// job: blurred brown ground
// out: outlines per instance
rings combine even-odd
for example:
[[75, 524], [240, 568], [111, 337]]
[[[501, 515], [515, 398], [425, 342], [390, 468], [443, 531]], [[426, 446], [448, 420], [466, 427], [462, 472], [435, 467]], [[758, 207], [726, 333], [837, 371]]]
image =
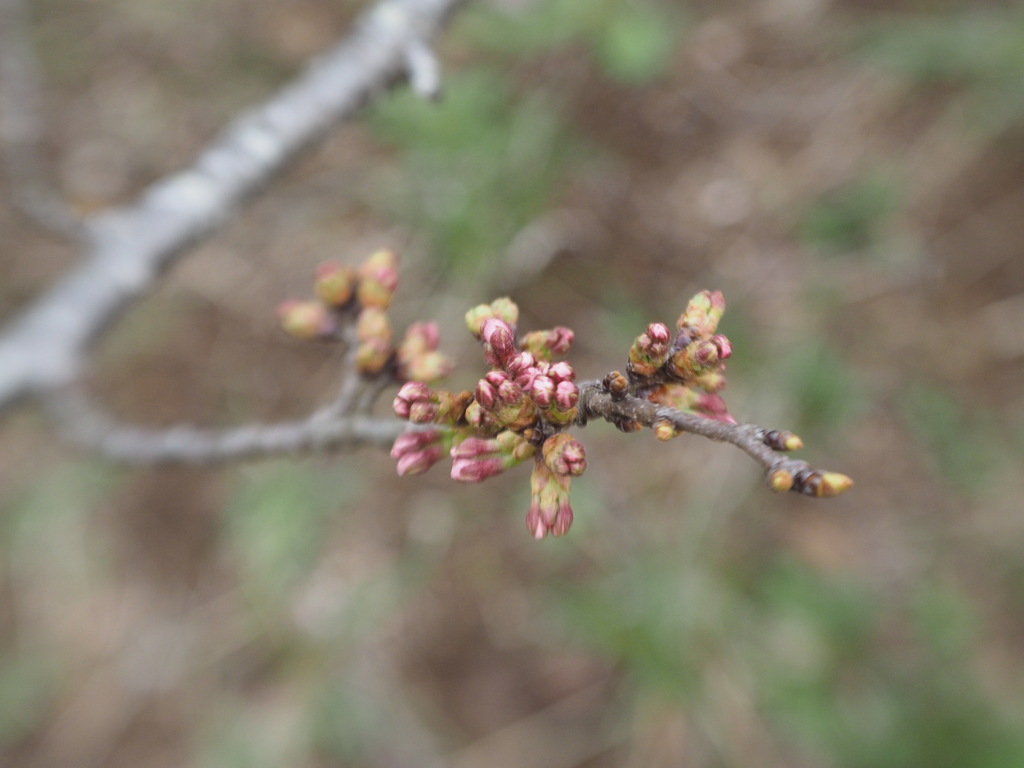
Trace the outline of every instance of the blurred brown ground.
[[[567, 581], [583, 589], [687, 527], [691, 556], [740, 563], [785, 554], [825, 574], [841, 574], [895, 599], [921, 582], [954, 583], [969, 597], [979, 628], [972, 673], [995, 702], [1020, 700], [1024, 615], [1017, 587], [1024, 548], [1020, 427], [1024, 420], [1024, 158], [1019, 127], [992, 134], [974, 129], [954, 91], [916, 86], [850, 56], [843, 41], [889, 3], [772, 0], [691, 5], [695, 27], [674, 56], [670, 75], [638, 89], [612, 84], [572, 47], [525, 60], [511, 75], [525, 93], [538, 81], [562, 99], [575, 130], [618, 162], [568, 181], [544, 226], [555, 226], [554, 240], [524, 238], [500, 258], [505, 282], [432, 281], [424, 240], [373, 208], [359, 190], [394, 169], [395, 155], [357, 122], [341, 128], [215, 238], [175, 266], [151, 300], [134, 308], [102, 343], [89, 383], [118, 414], [144, 422], [225, 424], [298, 415], [331, 397], [338, 355], [290, 342], [277, 332], [272, 308], [281, 298], [306, 292], [309, 272], [323, 257], [357, 259], [381, 243], [399, 247], [407, 266], [394, 315], [404, 321], [435, 316], [469, 380], [478, 354], [460, 327], [463, 308], [506, 291], [522, 305], [525, 326], [570, 325], [578, 336], [571, 359], [585, 378], [622, 365], [628, 341], [608, 297], [646, 310], [640, 322], [674, 319], [691, 293], [707, 286], [724, 290], [741, 332], [728, 394], [734, 414], [771, 426], [787, 426], [803, 412], [785, 361], [798, 345], [835, 350], [853, 373], [851, 417], [810, 432], [805, 457], [858, 480], [849, 495], [824, 503], [768, 493], [745, 456], [690, 438], [663, 445], [596, 425], [584, 431], [591, 469], [576, 505], [578, 519], [599, 507], [574, 543], [533, 544], [522, 529], [525, 475], [515, 473], [478, 488], [452, 487], [443, 470], [398, 483], [388, 457], [372, 452], [295, 460], [356, 485], [324, 528], [312, 567], [262, 616], [240, 584], [240, 557], [219, 512], [253, 467], [102, 471], [105, 487], [90, 500], [62, 499], [59, 487], [79, 461], [33, 411], [6, 417], [0, 437], [0, 505], [12, 507], [45, 486], [62, 512], [8, 534], [10, 561], [1, 565], [0, 636], [8, 669], [46, 669], [7, 675], [0, 684], [50, 691], [37, 702], [27, 693], [23, 729], [9, 728], [1, 760], [14, 767], [218, 765], [205, 746], [226, 720], [252, 736], [261, 765], [828, 766], [833, 761], [792, 745], [759, 709], [741, 668], [708, 666], [703, 709], [686, 714], [654, 699], [625, 714], [618, 694], [629, 683], [614, 659], [559, 640], [544, 621], [544, 591]], [[85, 210], [128, 200], [151, 181], [181, 166], [240, 108], [261, 98], [344, 29], [354, 9], [315, 0], [220, 0], [173, 12], [157, 2], [48, 3], [35, 9], [47, 77], [48, 146], [60, 186]], [[884, 258], [822, 258], [796, 236], [805, 209], [874, 171], [898, 174], [904, 201], [884, 224]], [[996, 420], [980, 439], [996, 449], [979, 487], [944, 483], [908, 421], [905, 399], [925, 385], [961, 402], [966, 425], [982, 413]], [[0, 311], [7, 318], [74, 263], [75, 253], [29, 227], [7, 207], [0, 208]], [[360, 701], [345, 719], [376, 734], [369, 752], [345, 762], [295, 742], [312, 687], [333, 676]], [[449, 72], [476, 67], [475, 51], [454, 39], [442, 47]], [[898, 616], [877, 641], [879, 653], [900, 653], [903, 627]]]

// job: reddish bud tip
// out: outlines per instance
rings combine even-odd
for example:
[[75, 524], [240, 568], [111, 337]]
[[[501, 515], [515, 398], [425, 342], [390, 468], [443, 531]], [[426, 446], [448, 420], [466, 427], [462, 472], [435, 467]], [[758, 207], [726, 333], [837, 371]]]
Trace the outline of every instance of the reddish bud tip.
[[582, 444], [572, 436], [565, 432], [561, 432], [548, 438], [543, 444], [541, 450], [544, 461], [552, 472], [557, 475], [566, 475], [577, 476], [582, 474], [587, 466], [585, 450]]
[[732, 350], [731, 343], [727, 337], [720, 335], [714, 335], [710, 340], [715, 346], [717, 350], [719, 360], [725, 360], [732, 356]]
[[481, 338], [485, 346], [485, 357], [490, 364], [502, 366], [506, 365], [516, 353], [514, 334], [510, 325], [506, 322], [498, 318], [490, 318], [485, 320], [481, 329]]

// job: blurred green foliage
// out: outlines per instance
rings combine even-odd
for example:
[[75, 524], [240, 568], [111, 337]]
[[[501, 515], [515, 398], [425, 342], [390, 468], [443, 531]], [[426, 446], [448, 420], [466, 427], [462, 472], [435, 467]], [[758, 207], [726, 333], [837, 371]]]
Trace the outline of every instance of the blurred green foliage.
[[340, 464], [326, 474], [302, 462], [275, 463], [242, 469], [237, 478], [237, 485], [223, 511], [228, 544], [238, 560], [241, 586], [255, 607], [262, 608], [288, 599], [295, 584], [317, 560], [326, 525], [347, 504], [358, 498], [362, 491], [358, 475], [350, 465]]
[[667, 72], [686, 26], [686, 11], [684, 7], [671, 3], [644, 1], [624, 3], [617, 0], [543, 0], [525, 12], [511, 13], [488, 7], [470, 16], [462, 26], [470, 43], [477, 47], [517, 58], [558, 46], [584, 45], [604, 73], [611, 80], [628, 85], [642, 85]]
[[965, 88], [969, 94], [971, 122], [985, 129], [998, 130], [1012, 124], [1019, 125], [1024, 115], [1024, 12], [1019, 3], [993, 4], [970, 2], [953, 11], [910, 14], [869, 25], [863, 30], [862, 50], [871, 60], [922, 83], [948, 84]]
[[442, 277], [459, 272], [475, 276], [490, 265], [519, 230], [549, 207], [563, 173], [571, 166], [574, 144], [560, 118], [558, 109], [542, 93], [525, 96], [516, 96], [509, 81], [501, 73], [481, 69], [447, 78], [442, 103], [431, 105], [408, 93], [381, 101], [370, 111], [370, 125], [382, 141], [400, 151], [401, 176], [391, 179], [382, 191], [389, 213], [430, 238]]
[[867, 249], [878, 240], [891, 216], [898, 208], [900, 198], [895, 184], [889, 173], [875, 172], [861, 177], [817, 201], [805, 211], [799, 229], [799, 237], [805, 244], [819, 249], [827, 254], [839, 254]]
[[906, 425], [922, 447], [922, 452], [937, 477], [954, 488], [971, 495], [983, 492], [989, 477], [1006, 446], [995, 430], [996, 420], [995, 415], [982, 409], [967, 410], [957, 398], [933, 386], [918, 383], [908, 388], [901, 405]]

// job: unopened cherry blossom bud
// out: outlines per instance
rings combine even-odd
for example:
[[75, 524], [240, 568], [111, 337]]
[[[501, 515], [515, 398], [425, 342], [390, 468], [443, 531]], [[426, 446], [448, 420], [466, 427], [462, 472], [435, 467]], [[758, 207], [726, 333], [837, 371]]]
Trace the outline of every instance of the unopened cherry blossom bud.
[[557, 407], [561, 410], [566, 411], [570, 409], [574, 409], [578, 401], [579, 395], [579, 389], [572, 381], [561, 381], [556, 385], [555, 402]]
[[415, 322], [408, 326], [397, 348], [397, 356], [400, 361], [407, 361], [418, 355], [438, 349], [439, 333], [436, 323]]
[[393, 251], [387, 250], [379, 250], [370, 255], [360, 266], [358, 271], [359, 279], [357, 290], [357, 299], [362, 306], [385, 309], [389, 306], [398, 283], [398, 276], [397, 257]]
[[715, 370], [718, 363], [718, 351], [715, 345], [709, 341], [699, 339], [692, 342], [687, 346], [674, 352], [666, 365], [666, 370], [671, 376], [685, 382], [689, 382], [706, 373]]
[[514, 329], [518, 322], [518, 306], [507, 297], [503, 297], [495, 300], [489, 304], [481, 304], [469, 310], [465, 317], [468, 330], [477, 338], [481, 337], [484, 323], [489, 319], [494, 318], [502, 320]]
[[498, 318], [490, 318], [485, 320], [481, 329], [481, 339], [484, 344], [484, 356], [489, 364], [503, 367], [516, 355], [515, 340], [512, 328], [507, 322]]
[[355, 269], [350, 266], [344, 265], [334, 261], [328, 261], [318, 266], [315, 273], [314, 288], [314, 293], [324, 304], [334, 307], [339, 307], [347, 303], [352, 297], [355, 289], [357, 277]]
[[300, 301], [290, 300], [282, 303], [278, 306], [277, 311], [282, 329], [288, 334], [297, 338], [306, 340], [323, 339], [333, 336], [337, 330], [336, 319], [327, 307], [317, 301]]
[[629, 353], [630, 370], [637, 375], [645, 377], [652, 375], [664, 365], [669, 358], [671, 337], [667, 326], [661, 323], [652, 323], [647, 327], [646, 331], [635, 339]]
[[364, 375], [375, 375], [381, 372], [391, 359], [392, 351], [390, 345], [386, 340], [379, 338], [371, 338], [360, 343], [356, 350], [355, 363], [357, 370]]
[[574, 332], [567, 327], [559, 326], [552, 329], [530, 332], [521, 340], [521, 348], [532, 353], [539, 359], [550, 360], [555, 356], [564, 355], [570, 348], [574, 339]]
[[603, 378], [602, 385], [611, 396], [613, 400], [623, 400], [628, 393], [629, 383], [627, 378], [620, 371], [612, 371]]
[[725, 302], [723, 294], [718, 291], [709, 291], [705, 290], [695, 295], [690, 301], [686, 309], [677, 322], [677, 329], [692, 328], [698, 337], [706, 339], [713, 335], [725, 309]]
[[450, 452], [453, 460], [452, 478], [461, 482], [479, 482], [516, 465], [534, 454], [535, 447], [519, 436], [506, 429], [493, 438], [469, 437], [453, 447]]
[[543, 461], [536, 461], [531, 478], [531, 502], [526, 520], [527, 530], [537, 539], [543, 539], [549, 533], [555, 536], [565, 535], [572, 523], [573, 515], [568, 496], [570, 476], [558, 476], [551, 472]]
[[577, 405], [579, 397], [578, 387], [571, 381], [562, 381], [556, 385], [554, 395], [549, 405], [542, 408], [543, 417], [550, 423], [557, 426], [562, 426], [570, 424], [575, 420], [577, 413]]
[[853, 480], [844, 474], [833, 472], [827, 472], [809, 469], [797, 473], [794, 478], [793, 490], [815, 497], [824, 498], [836, 496], [848, 490], [853, 484]]
[[718, 334], [711, 337], [710, 341], [714, 344], [717, 350], [719, 360], [725, 360], [732, 356], [732, 350], [731, 343], [728, 338], [720, 334]]
[[549, 376], [543, 375], [537, 375], [531, 383], [529, 393], [536, 404], [542, 408], [546, 408], [550, 406], [554, 400], [556, 389], [556, 384]]
[[477, 404], [483, 408], [489, 410], [493, 409], [496, 405], [497, 401], [497, 387], [485, 378], [478, 382], [475, 392], [475, 400]]
[[667, 441], [682, 434], [670, 421], [663, 419], [656, 421], [652, 428], [658, 441]]
[[794, 451], [803, 448], [803, 442], [800, 437], [791, 432], [784, 430], [762, 430], [758, 435], [762, 442], [775, 450], [782, 451]]
[[778, 468], [770, 471], [766, 477], [766, 481], [770, 489], [774, 492], [779, 493], [783, 493], [792, 489], [794, 482], [794, 478], [791, 472], [782, 468]]
[[478, 401], [474, 400], [465, 408], [464, 417], [467, 423], [472, 426], [475, 432], [482, 435], [494, 435], [500, 432], [504, 428], [496, 420], [489, 410], [483, 408]]
[[556, 384], [565, 381], [574, 381], [576, 377], [576, 373], [571, 364], [565, 361], [552, 363], [548, 369], [547, 374]]
[[454, 362], [449, 356], [437, 351], [429, 351], [417, 355], [403, 364], [401, 368], [404, 379], [417, 380], [427, 382], [435, 382], [448, 376], [454, 368]]
[[587, 466], [585, 451], [583, 445], [566, 431], [547, 438], [542, 445], [542, 456], [549, 469], [556, 475], [568, 475], [577, 476], [582, 474]]
[[363, 308], [359, 314], [356, 325], [356, 332], [360, 341], [379, 340], [389, 345], [392, 337], [392, 333], [387, 313], [383, 309], [368, 306]]
[[449, 452], [444, 443], [446, 435], [438, 430], [405, 433], [396, 438], [390, 453], [391, 457], [397, 460], [397, 473], [402, 476], [419, 474], [426, 471]]
[[493, 316], [505, 322], [514, 328], [518, 324], [519, 316], [519, 309], [516, 303], [512, 301], [509, 297], [500, 297], [491, 302], [490, 306]]
[[716, 393], [701, 393], [697, 395], [696, 400], [693, 406], [694, 410], [700, 414], [709, 418], [727, 423], [733, 424], [737, 423], [734, 417], [728, 412], [728, 408], [723, 398]]
[[451, 478], [459, 482], [468, 483], [477, 483], [501, 473], [505, 468], [500, 458], [493, 456], [478, 458], [455, 458], [452, 465]]
[[[401, 418], [411, 420], [412, 407], [420, 403], [426, 403], [436, 407], [437, 397], [435, 392], [423, 382], [411, 381], [401, 387], [392, 404], [394, 412]], [[416, 412], [422, 415], [422, 407]], [[432, 418], [427, 420], [432, 421]]]

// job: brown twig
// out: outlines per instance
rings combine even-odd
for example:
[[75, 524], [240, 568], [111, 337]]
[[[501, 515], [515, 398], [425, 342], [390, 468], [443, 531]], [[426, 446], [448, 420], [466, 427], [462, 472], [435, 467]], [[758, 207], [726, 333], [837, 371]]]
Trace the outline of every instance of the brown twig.
[[660, 423], [668, 422], [676, 431], [699, 435], [713, 440], [731, 443], [746, 453], [765, 469], [767, 486], [777, 491], [792, 490], [818, 497], [833, 496], [847, 489], [852, 482], [845, 475], [814, 469], [806, 461], [795, 459], [769, 446], [765, 441], [770, 431], [753, 424], [738, 424], [715, 420], [655, 403], [633, 395], [612, 396], [599, 382], [585, 382], [580, 385], [580, 394], [578, 423], [585, 424], [589, 419], [598, 418], [615, 423], [637, 423], [645, 427], [654, 428]]
[[162, 428], [144, 427], [121, 422], [103, 413], [78, 390], [69, 389], [48, 393], [44, 402], [62, 434], [69, 442], [120, 463], [137, 465], [176, 464], [209, 464], [223, 461], [312, 452], [328, 452], [363, 446], [389, 447], [400, 434], [421, 428], [392, 418], [377, 418], [364, 414], [338, 414], [329, 408], [318, 411], [303, 419], [270, 423], [254, 423], [226, 429], [207, 429], [185, 424]]

